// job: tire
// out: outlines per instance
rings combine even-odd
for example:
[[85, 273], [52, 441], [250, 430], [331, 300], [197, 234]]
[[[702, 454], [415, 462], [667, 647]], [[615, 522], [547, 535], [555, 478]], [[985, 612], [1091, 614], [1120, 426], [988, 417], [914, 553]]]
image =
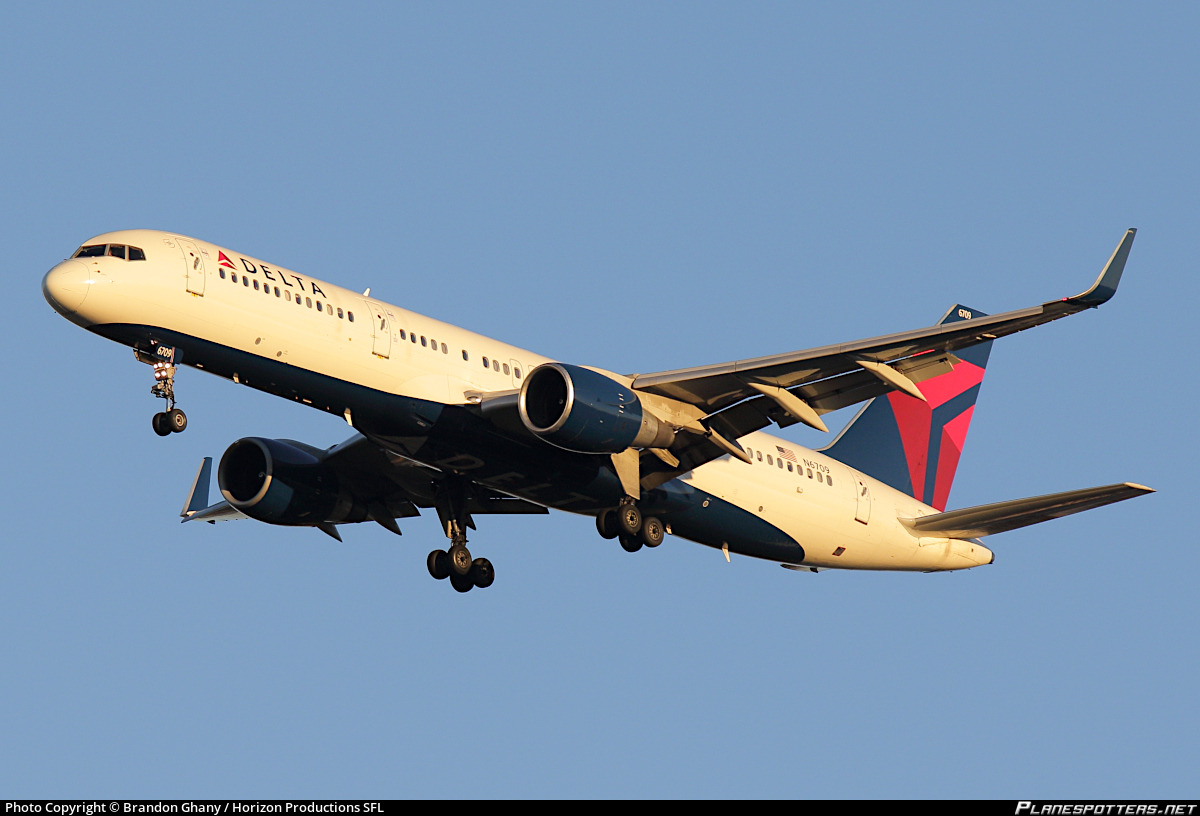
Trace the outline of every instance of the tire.
[[641, 549], [643, 545], [642, 541], [639, 537], [622, 535], [619, 538], [621, 547], [627, 552], [634, 553]]
[[493, 567], [490, 561], [484, 558], [477, 558], [472, 562], [472, 566], [469, 576], [475, 586], [482, 589], [490, 586], [494, 581], [495, 576]]
[[172, 409], [166, 413], [165, 425], [169, 428], [169, 432], [179, 433], [184, 431], [187, 426], [187, 418], [183, 411], [179, 409]]
[[452, 545], [448, 552], [448, 559], [451, 572], [451, 577], [456, 574], [460, 576], [467, 576], [472, 566], [471, 555], [465, 546], [459, 544]]
[[471, 590], [475, 585], [469, 576], [456, 574], [452, 572], [449, 577], [451, 584], [455, 590], [461, 593], [465, 593]]
[[602, 538], [610, 540], [616, 538], [620, 533], [617, 523], [615, 511], [611, 509], [605, 509], [596, 516], [596, 524], [598, 533]]
[[448, 578], [451, 573], [448, 552], [441, 550], [434, 550], [427, 556], [427, 568], [431, 576], [437, 580], [442, 580]]
[[152, 426], [155, 433], [161, 437], [165, 437], [171, 433], [171, 430], [167, 423], [167, 417], [165, 413], [159, 412], [152, 417]]
[[636, 536], [642, 525], [642, 519], [640, 511], [635, 505], [630, 503], [619, 506], [615, 512], [619, 533], [628, 536]]
[[665, 530], [661, 521], [655, 517], [647, 517], [643, 522], [640, 537], [645, 546], [652, 548], [659, 546], [665, 538]]

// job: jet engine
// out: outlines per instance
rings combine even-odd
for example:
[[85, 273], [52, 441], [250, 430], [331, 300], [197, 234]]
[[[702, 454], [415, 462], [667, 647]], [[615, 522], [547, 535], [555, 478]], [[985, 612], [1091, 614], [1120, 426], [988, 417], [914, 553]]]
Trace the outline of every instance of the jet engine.
[[323, 523], [360, 521], [367, 517], [365, 509], [357, 506], [352, 495], [342, 490], [337, 474], [317, 456], [319, 452], [288, 441], [251, 437], [238, 440], [227, 449], [219, 464], [217, 481], [223, 497], [235, 508], [251, 518], [271, 524], [295, 526], [311, 526]]
[[574, 452], [604, 454], [620, 453], [631, 447], [667, 448], [674, 439], [675, 429], [645, 410], [634, 390], [602, 374], [579, 366], [557, 363], [546, 363], [533, 369], [522, 384], [518, 404], [520, 418], [527, 429], [550, 444]]

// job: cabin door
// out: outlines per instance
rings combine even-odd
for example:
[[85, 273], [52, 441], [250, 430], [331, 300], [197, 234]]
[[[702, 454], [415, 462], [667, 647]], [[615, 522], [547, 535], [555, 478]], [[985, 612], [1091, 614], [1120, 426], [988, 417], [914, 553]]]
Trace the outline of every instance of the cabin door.
[[373, 319], [373, 327], [372, 331], [373, 341], [373, 353], [379, 357], [386, 358], [390, 357], [392, 328], [390, 315], [373, 302], [368, 301], [367, 304]]
[[196, 244], [189, 240], [178, 238], [178, 242], [184, 258], [186, 267], [186, 288], [188, 292], [203, 296], [205, 289], [205, 262]]
[[871, 497], [868, 485], [861, 479], [856, 479], [856, 493], [857, 491], [855, 520], [866, 525], [869, 521], [871, 506]]

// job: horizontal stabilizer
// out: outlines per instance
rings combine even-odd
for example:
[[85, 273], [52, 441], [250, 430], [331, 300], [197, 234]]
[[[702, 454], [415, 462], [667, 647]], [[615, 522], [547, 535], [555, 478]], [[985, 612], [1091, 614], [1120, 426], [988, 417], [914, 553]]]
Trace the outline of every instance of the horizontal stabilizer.
[[918, 518], [900, 519], [901, 523], [918, 535], [962, 539], [976, 538], [1012, 530], [1154, 492], [1152, 488], [1130, 483], [1122, 483], [972, 507]]

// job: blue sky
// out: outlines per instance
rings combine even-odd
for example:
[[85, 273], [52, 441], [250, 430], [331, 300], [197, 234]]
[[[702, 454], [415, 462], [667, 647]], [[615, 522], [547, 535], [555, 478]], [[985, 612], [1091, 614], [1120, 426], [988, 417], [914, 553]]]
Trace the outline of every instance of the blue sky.
[[[5, 204], [4, 531], [0, 580], [0, 797], [807, 797], [1196, 798], [1197, 708], [1196, 339], [1200, 11], [1192, 4], [1019, 3], [347, 4], [36, 4], [7, 11], [0, 163]], [[40, 276], [91, 234], [141, 226], [188, 233], [568, 361], [632, 373], [731, 360], [929, 325], [956, 301], [993, 313], [1077, 293], [1089, 285], [1128, 226], [1140, 229], [1120, 292], [1108, 306], [997, 343], [950, 502], [951, 508], [1126, 480], [1157, 487], [1155, 495], [991, 539], [995, 565], [950, 575], [795, 573], [676, 540], [630, 556], [577, 516], [483, 519], [470, 547], [496, 564], [496, 586], [461, 597], [425, 574], [425, 553], [443, 544], [433, 516], [407, 521], [400, 540], [372, 524], [344, 530], [345, 541], [252, 523], [179, 526], [177, 512], [201, 458], [248, 434], [333, 444], [348, 435], [341, 420], [188, 369], [177, 381], [189, 431], [163, 440], [151, 432], [150, 372], [126, 350], [69, 325], [41, 299]], [[819, 447], [823, 435], [789, 428], [788, 439]]]

